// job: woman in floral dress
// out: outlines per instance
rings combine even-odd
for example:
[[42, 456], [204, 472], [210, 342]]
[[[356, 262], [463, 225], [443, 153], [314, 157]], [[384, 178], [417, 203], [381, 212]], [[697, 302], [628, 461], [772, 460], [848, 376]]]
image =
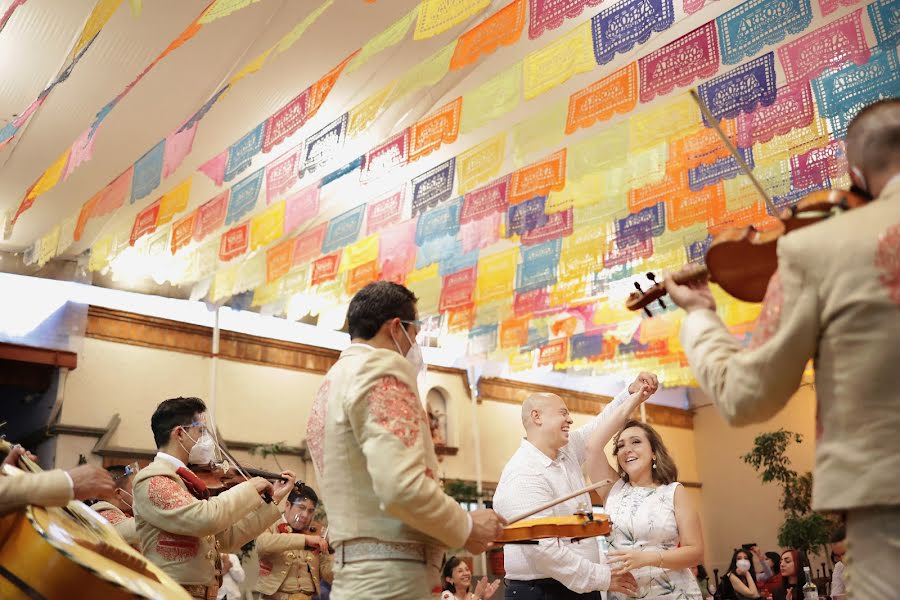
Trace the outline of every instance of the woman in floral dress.
[[[613, 454], [619, 464], [616, 471], [603, 456], [603, 439], [592, 440], [589, 473], [592, 480], [618, 479], [614, 485], [605, 493], [604, 504], [613, 525], [609, 542], [611, 547], [608, 558], [613, 573], [631, 572], [636, 579], [639, 587], [637, 598], [649, 599], [702, 600], [702, 594], [689, 568], [703, 560], [703, 542], [699, 516], [691, 504], [686, 491], [677, 481], [677, 469], [657, 432], [650, 425], [630, 419], [615, 437]], [[610, 592], [608, 600], [628, 600], [627, 596]]]

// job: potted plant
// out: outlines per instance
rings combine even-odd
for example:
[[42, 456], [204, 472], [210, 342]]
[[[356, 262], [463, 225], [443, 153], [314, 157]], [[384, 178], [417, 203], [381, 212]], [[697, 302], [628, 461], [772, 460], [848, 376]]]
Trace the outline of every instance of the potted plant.
[[813, 512], [811, 508], [812, 474], [808, 472], [801, 474], [791, 468], [791, 460], [785, 455], [790, 443], [802, 443], [803, 435], [781, 429], [774, 432], [764, 433], [756, 437], [752, 450], [741, 459], [759, 472], [763, 483], [774, 482], [780, 486], [782, 491], [779, 507], [785, 514], [785, 519], [779, 530], [778, 542], [781, 547], [795, 549], [803, 555], [806, 564], [810, 564], [807, 555], [820, 547], [824, 550], [832, 534], [836, 529], [837, 523], [827, 516]]

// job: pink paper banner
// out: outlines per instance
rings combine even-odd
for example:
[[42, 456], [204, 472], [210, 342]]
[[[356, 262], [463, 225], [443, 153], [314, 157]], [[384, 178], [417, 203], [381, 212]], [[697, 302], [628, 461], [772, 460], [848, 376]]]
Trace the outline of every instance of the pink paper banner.
[[841, 6], [851, 6], [859, 3], [862, 0], [818, 0], [822, 15], [826, 16], [836, 10]]
[[197, 121], [190, 126], [176, 131], [167, 136], [164, 152], [162, 178], [167, 178], [177, 170], [187, 155], [190, 154], [199, 122]]
[[71, 146], [70, 154], [62, 176], [63, 181], [67, 179], [71, 173], [83, 163], [90, 160], [93, 154], [95, 138], [92, 134], [96, 131], [91, 128], [87, 128]]
[[309, 88], [293, 99], [267, 120], [265, 124], [265, 130], [262, 145], [262, 152], [267, 153], [276, 145], [280, 143], [294, 133], [305, 123], [307, 114], [307, 102], [309, 94]]
[[847, 171], [847, 162], [843, 140], [833, 140], [824, 147], [816, 148], [802, 154], [791, 157], [791, 170], [792, 188], [797, 189], [803, 189], [824, 184], [830, 178], [836, 177]]
[[404, 200], [404, 187], [384, 199], [382, 199], [368, 204], [367, 211], [367, 235], [371, 234], [383, 229], [388, 226], [395, 223], [400, 219], [402, 212]]
[[402, 132], [384, 143], [376, 147], [365, 154], [359, 180], [364, 183], [377, 179], [406, 164], [409, 156], [409, 127]]
[[471, 221], [461, 224], [460, 229], [460, 235], [463, 252], [467, 253], [477, 249], [483, 249], [491, 246], [500, 239], [500, 227], [503, 217], [503, 212], [498, 212], [484, 217], [478, 220]]
[[92, 211], [92, 216], [103, 216], [121, 207], [124, 203], [131, 185], [133, 170], [133, 165], [114, 180], [101, 192], [102, 196]]
[[460, 224], [482, 219], [491, 214], [505, 212], [507, 205], [507, 192], [509, 181], [509, 177], [504, 177], [496, 182], [465, 194], [460, 217]]
[[578, 17], [586, 6], [597, 6], [602, 0], [529, 0], [529, 39], [536, 39], [548, 30], [559, 28], [567, 18], [570, 19]]
[[546, 287], [537, 289], [522, 293], [516, 293], [514, 301], [514, 311], [516, 316], [519, 317], [541, 312], [545, 310], [549, 307], [549, 295]]
[[718, 43], [714, 21], [710, 21], [661, 48], [639, 59], [640, 100], [643, 104], [649, 102], [657, 95], [669, 94], [676, 86], [686, 86], [699, 78], [707, 78], [713, 76], [719, 68], [720, 59]]
[[224, 224], [226, 216], [229, 198], [230, 194], [230, 190], [225, 190], [198, 208], [198, 217], [196, 223], [196, 228], [194, 236], [196, 241], [200, 241]]
[[290, 232], [317, 216], [319, 212], [320, 200], [320, 188], [315, 184], [303, 189], [286, 199], [286, 203], [284, 221], [284, 228], [285, 232]]
[[806, 127], [810, 125], [815, 115], [812, 93], [808, 81], [794, 86], [779, 89], [775, 102], [768, 106], [760, 106], [751, 113], [742, 113], [737, 116], [737, 141], [739, 146], [743, 148], [750, 148], [754, 143], [770, 141], [775, 135], [783, 135], [796, 128]]
[[476, 281], [476, 267], [473, 266], [444, 277], [441, 291], [439, 309], [442, 312], [449, 310], [456, 310], [473, 305], [474, 292]]
[[198, 170], [205, 174], [214, 182], [217, 187], [223, 184], [228, 155], [227, 149], [198, 167]]
[[290, 189], [293, 185], [297, 183], [299, 175], [298, 170], [298, 155], [295, 151], [288, 155], [270, 164], [266, 168], [266, 200], [268, 205], [282, 196], [284, 192]]
[[293, 260], [293, 265], [305, 265], [313, 258], [320, 255], [325, 236], [327, 227], [327, 221], [306, 232], [298, 236], [295, 242]]
[[683, 0], [683, 6], [684, 12], [689, 15], [698, 12], [707, 2], [712, 0]]
[[382, 279], [393, 282], [403, 284], [407, 273], [414, 268], [416, 256], [415, 234], [417, 219], [411, 219], [406, 221], [387, 226], [382, 231], [379, 242], [379, 264]]
[[777, 52], [788, 83], [808, 81], [818, 76], [827, 69], [839, 66], [849, 61], [859, 64], [866, 64], [871, 54], [866, 40], [862, 22], [862, 8], [778, 48]]

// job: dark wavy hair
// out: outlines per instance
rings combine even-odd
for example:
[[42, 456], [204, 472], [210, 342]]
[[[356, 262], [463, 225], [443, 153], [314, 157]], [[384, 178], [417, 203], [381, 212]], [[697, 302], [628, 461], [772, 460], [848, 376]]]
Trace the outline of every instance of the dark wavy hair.
[[444, 564], [441, 577], [442, 587], [442, 591], [449, 591], [455, 594], [456, 592], [455, 585], [448, 581], [447, 582], [448, 577], [452, 579], [452, 574], [454, 569], [463, 562], [458, 556], [450, 556]]
[[[618, 444], [620, 437], [624, 431], [632, 427], [637, 427], [644, 431], [651, 446], [651, 450], [655, 453], [656, 468], [652, 470], [652, 478], [655, 483], [665, 485], [675, 482], [677, 478], [677, 468], [666, 448], [661, 437], [655, 429], [649, 425], [640, 421], [632, 419], [627, 421], [619, 432], [615, 435], [613, 443], [613, 456], [617, 457], [619, 448]], [[630, 481], [617, 459], [618, 472], [625, 482]]]
[[738, 598], [730, 579], [729, 575], [734, 574], [736, 569], [736, 562], [740, 554], [743, 554], [750, 563], [749, 574], [755, 584], [756, 580], [756, 574], [752, 554], [747, 550], [740, 548], [735, 550], [727, 571], [720, 584], [721, 597], [725, 600], [729, 600]]

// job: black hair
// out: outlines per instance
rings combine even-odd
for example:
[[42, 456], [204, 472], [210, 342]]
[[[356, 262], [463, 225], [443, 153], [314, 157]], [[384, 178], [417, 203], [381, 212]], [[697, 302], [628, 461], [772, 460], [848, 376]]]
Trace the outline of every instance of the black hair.
[[773, 561], [773, 565], [772, 569], [774, 574], [778, 574], [780, 569], [781, 557], [779, 553], [773, 551], [765, 552], [765, 556]]
[[452, 583], [447, 581], [447, 578], [452, 578], [453, 570], [463, 561], [455, 555], [448, 558], [443, 567], [441, 577], [442, 591], [449, 591], [455, 594], [456, 592], [455, 585]]
[[113, 465], [105, 467], [106, 471], [112, 476], [116, 489], [124, 489], [125, 484], [128, 480], [128, 467], [125, 465]]
[[318, 505], [319, 499], [315, 491], [309, 486], [305, 484], [300, 484], [299, 489], [295, 487], [291, 492], [288, 498], [288, 503], [293, 504], [306, 499], [310, 500], [313, 504], [314, 507]]
[[696, 566], [697, 570], [697, 578], [702, 579], [708, 579], [708, 574], [703, 564], [699, 564]]
[[729, 575], [734, 574], [736, 569], [736, 564], [739, 554], [743, 553], [750, 562], [749, 575], [755, 583], [756, 581], [756, 575], [751, 552], [743, 548], [737, 548], [734, 552], [726, 574], [723, 578], [720, 585], [721, 597], [724, 599], [733, 599], [738, 597], [731, 582]]
[[179, 426], [188, 427], [194, 420], [195, 416], [206, 412], [206, 404], [198, 397], [178, 397], [165, 400], [159, 404], [151, 418], [151, 427], [157, 448], [163, 448], [168, 442], [172, 431]]
[[351, 339], [371, 340], [376, 335], [383, 324], [394, 318], [399, 318], [404, 321], [412, 321], [416, 319], [416, 310], [415, 305], [418, 300], [413, 292], [401, 285], [387, 281], [377, 281], [367, 285], [356, 293], [349, 304], [348, 313], [348, 328]]

